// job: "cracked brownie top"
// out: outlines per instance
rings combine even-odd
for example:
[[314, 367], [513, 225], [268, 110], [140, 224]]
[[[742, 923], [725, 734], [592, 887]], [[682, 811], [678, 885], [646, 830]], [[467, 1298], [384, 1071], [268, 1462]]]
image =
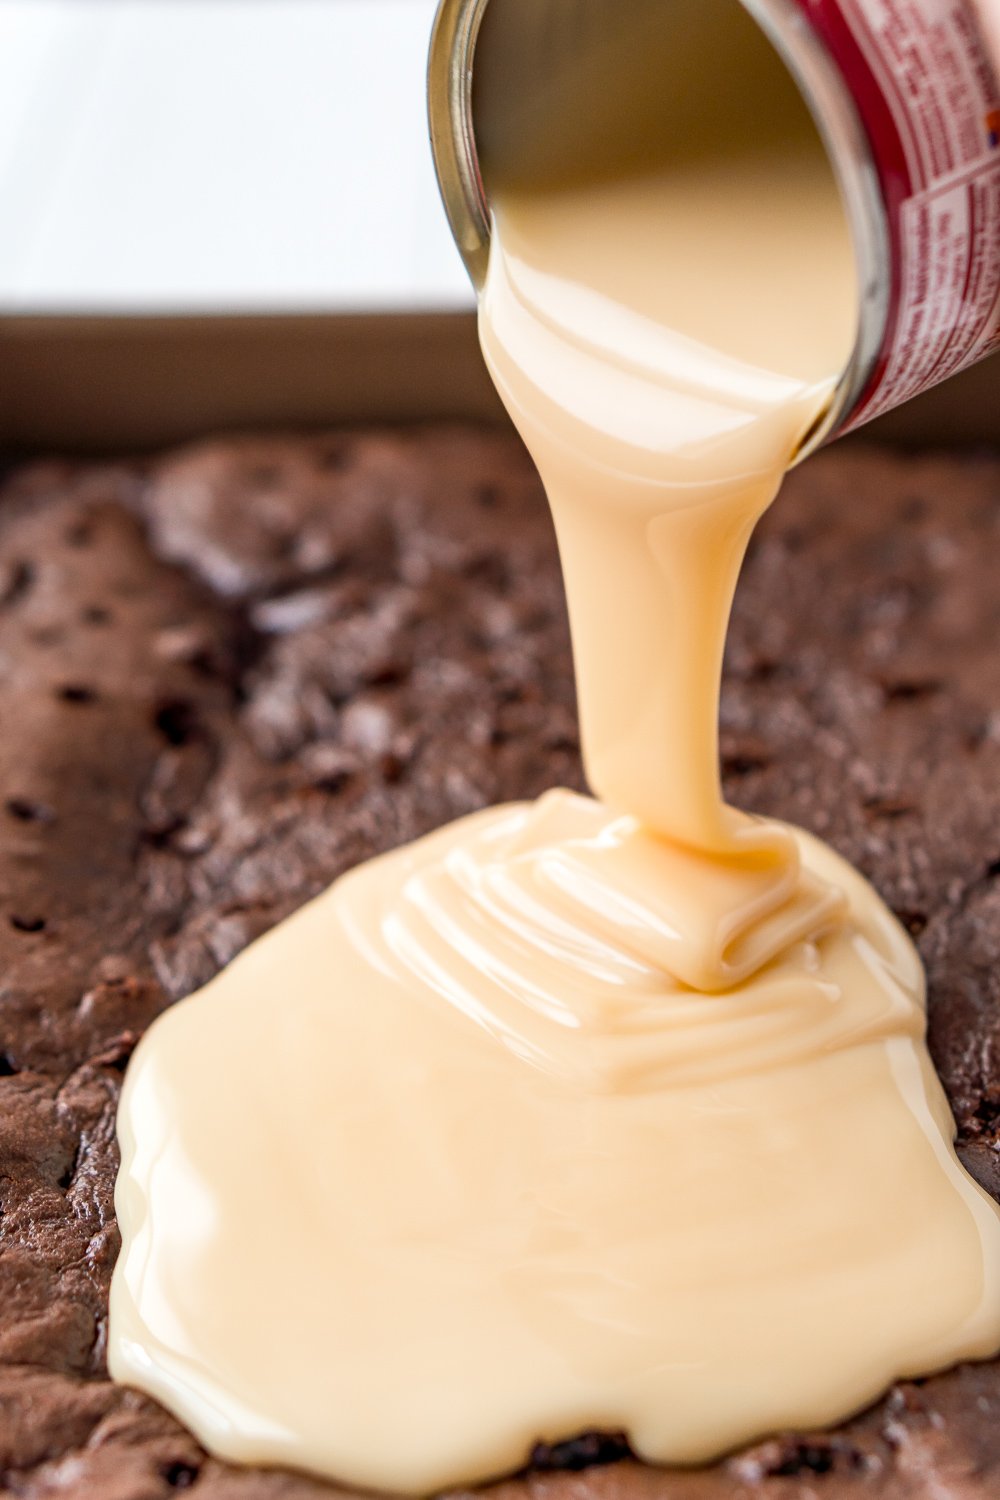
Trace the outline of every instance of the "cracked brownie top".
[[[218, 442], [140, 463], [31, 463], [10, 470], [0, 492], [0, 1481], [12, 1495], [147, 1500], [193, 1486], [204, 1496], [289, 1497], [333, 1492], [314, 1480], [220, 1465], [151, 1402], [110, 1385], [102, 1367], [107, 1285], [116, 1250], [114, 1102], [135, 1039], [161, 1009], [208, 979], [243, 946], [354, 863], [487, 803], [533, 796], [552, 784], [582, 787], [565, 611], [548, 511], [530, 463], [508, 435], [456, 428]], [[957, 1117], [963, 1161], [1000, 1197], [1000, 658], [999, 653], [1000, 461], [901, 457], [844, 447], [797, 471], [755, 540], [736, 604], [723, 705], [723, 769], [732, 801], [812, 828], [863, 869], [917, 937], [930, 978], [931, 1046]], [[532, 1474], [496, 1487], [509, 1500], [528, 1489], [556, 1500], [708, 1500], [712, 1497], [988, 1496], [1000, 1488], [1000, 1363], [895, 1388], [881, 1405], [836, 1433], [774, 1440], [696, 1474], [663, 1474], [628, 1461], [617, 1439], [592, 1437], [537, 1453]]]

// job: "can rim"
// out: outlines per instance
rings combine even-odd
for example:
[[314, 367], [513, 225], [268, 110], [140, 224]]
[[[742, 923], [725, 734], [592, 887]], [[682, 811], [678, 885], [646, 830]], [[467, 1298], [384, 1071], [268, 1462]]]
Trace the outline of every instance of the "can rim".
[[452, 233], [477, 293], [481, 290], [486, 278], [491, 233], [488, 204], [476, 153], [472, 105], [473, 57], [481, 23], [488, 0], [440, 0], [432, 30], [428, 55], [427, 100], [430, 140], [440, 192]]
[[[739, 0], [771, 42], [795, 81], [821, 136], [842, 196], [851, 232], [858, 278], [859, 312], [854, 345], [828, 406], [801, 440], [794, 459], [794, 465], [843, 430], [866, 391], [885, 340], [890, 310], [891, 243], [888, 217], [868, 136], [845, 80], [796, 0]], [[474, 51], [488, 0], [440, 0], [432, 31], [428, 62], [428, 117], [432, 150], [441, 194], [455, 240], [477, 293], [486, 280], [491, 230], [489, 205], [478, 163], [472, 105]]]

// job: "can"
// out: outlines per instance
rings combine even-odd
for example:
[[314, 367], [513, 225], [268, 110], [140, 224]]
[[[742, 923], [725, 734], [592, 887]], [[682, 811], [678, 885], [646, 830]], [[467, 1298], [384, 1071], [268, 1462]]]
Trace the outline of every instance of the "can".
[[[979, 16], [969, 0], [740, 0], [780, 55], [813, 114], [839, 183], [853, 237], [859, 276], [860, 311], [856, 343], [829, 407], [802, 444], [798, 459], [827, 441], [870, 421], [1000, 348], [1000, 83]], [[432, 34], [428, 74], [429, 125], [436, 170], [452, 231], [477, 289], [485, 279], [490, 237], [489, 207], [478, 163], [472, 99], [477, 40], [488, 0], [441, 0]], [[541, 36], [547, 11], [562, 13], [559, 27], [548, 26], [547, 40], [572, 33], [574, 0], [528, 0]]]

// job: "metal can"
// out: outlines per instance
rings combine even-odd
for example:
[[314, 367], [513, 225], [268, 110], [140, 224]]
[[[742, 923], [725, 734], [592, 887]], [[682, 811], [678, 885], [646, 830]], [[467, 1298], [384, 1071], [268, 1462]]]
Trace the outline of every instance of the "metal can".
[[[740, 0], [785, 62], [812, 113], [838, 179], [855, 242], [861, 302], [857, 341], [828, 411], [803, 445], [799, 458], [828, 439], [853, 430], [1000, 348], [1000, 82], [971, 0]], [[489, 208], [478, 163], [472, 101], [477, 38], [489, 0], [441, 0], [431, 41], [428, 88], [431, 139], [442, 196], [455, 238], [477, 288], [485, 278], [490, 234]], [[565, 0], [529, 0], [537, 24], [547, 9], [563, 11], [563, 35], [572, 25]]]

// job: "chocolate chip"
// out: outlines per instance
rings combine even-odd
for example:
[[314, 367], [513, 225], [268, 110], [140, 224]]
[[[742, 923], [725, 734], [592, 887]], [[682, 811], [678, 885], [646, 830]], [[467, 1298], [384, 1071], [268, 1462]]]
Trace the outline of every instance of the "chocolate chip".
[[9, 607], [17, 603], [27, 595], [35, 579], [35, 568], [30, 562], [21, 559], [0, 565], [0, 606]]
[[622, 1461], [630, 1456], [631, 1451], [626, 1437], [622, 1434], [587, 1433], [570, 1440], [553, 1445], [543, 1444], [536, 1446], [531, 1457], [531, 1467], [536, 1470], [563, 1471], [580, 1471], [593, 1467], [607, 1466]]
[[800, 1478], [807, 1475], [818, 1477], [836, 1473], [857, 1473], [866, 1471], [872, 1464], [870, 1457], [849, 1441], [838, 1437], [797, 1439], [793, 1437], [780, 1437], [766, 1442], [731, 1460], [729, 1466], [732, 1473], [742, 1481], [755, 1484], [769, 1478]]
[[54, 820], [54, 812], [44, 804], [20, 797], [15, 796], [7, 799], [5, 803], [5, 810], [12, 817], [18, 821], [25, 823], [49, 823]]
[[175, 1460], [162, 1465], [160, 1472], [164, 1480], [172, 1489], [183, 1490], [192, 1488], [198, 1479], [200, 1471], [197, 1466], [183, 1460]]
[[181, 747], [202, 737], [203, 731], [194, 706], [188, 701], [181, 699], [175, 699], [160, 704], [154, 714], [154, 726], [170, 746]]
[[828, 1474], [835, 1469], [835, 1456], [831, 1448], [814, 1443], [800, 1443], [783, 1460], [768, 1472], [775, 1477], [796, 1477], [806, 1473], [816, 1475]]
[[329, 795], [338, 795], [344, 790], [351, 779], [351, 773], [344, 771], [334, 771], [327, 775], [322, 775], [312, 780], [310, 784], [313, 790]]
[[916, 702], [936, 696], [944, 691], [944, 684], [936, 679], [905, 679], [880, 683], [886, 703], [901, 702]]
[[722, 769], [724, 776], [736, 778], [740, 778], [767, 769], [771, 762], [768, 756], [749, 754], [735, 754], [724, 756], [722, 760]]

